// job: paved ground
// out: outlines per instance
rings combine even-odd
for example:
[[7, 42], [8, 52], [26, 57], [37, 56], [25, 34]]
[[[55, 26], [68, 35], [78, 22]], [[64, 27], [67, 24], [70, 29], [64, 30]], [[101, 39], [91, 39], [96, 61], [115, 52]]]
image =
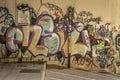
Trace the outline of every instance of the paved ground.
[[4, 63], [0, 64], [0, 80], [41, 80], [43, 65], [38, 64], [26, 63], [5, 63], [3, 64]]
[[49, 67], [46, 71], [46, 80], [120, 80], [120, 75], [116, 75], [105, 73], [91, 72], [80, 70], [71, 69], [67, 69], [57, 68], [59, 69], [55, 68], [56, 69], [52, 68], [50, 69]]
[[[46, 76], [45, 80], [120, 80], [120, 75], [116, 75], [105, 73], [92, 72], [86, 71], [81, 70], [69, 69], [63, 67], [47, 66], [46, 75]], [[0, 80], [41, 80], [41, 78], [43, 71], [44, 66], [39, 64], [25, 63], [5, 63], [7, 64], [3, 63], [5, 64], [0, 64]]]

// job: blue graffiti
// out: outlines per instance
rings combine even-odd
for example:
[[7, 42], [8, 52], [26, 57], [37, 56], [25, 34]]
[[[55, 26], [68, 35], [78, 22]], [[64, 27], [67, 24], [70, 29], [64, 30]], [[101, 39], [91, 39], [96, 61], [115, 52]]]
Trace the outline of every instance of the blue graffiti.
[[4, 7], [0, 7], [0, 18], [5, 15], [8, 14], [9, 14], [9, 12], [7, 8], [6, 7], [2, 8]]
[[14, 24], [15, 26], [14, 21], [12, 14], [10, 14], [8, 9], [5, 7], [0, 7], [0, 25], [2, 22], [2, 27], [0, 31], [3, 33], [5, 33], [9, 25], [10, 26]]
[[2, 26], [1, 31], [2, 33], [6, 33], [5, 32], [7, 28], [4, 26]]
[[100, 68], [104, 68], [109, 66], [113, 64], [114, 58], [113, 56], [105, 55], [99, 55], [101, 56], [97, 56], [97, 61], [99, 61], [99, 64]]

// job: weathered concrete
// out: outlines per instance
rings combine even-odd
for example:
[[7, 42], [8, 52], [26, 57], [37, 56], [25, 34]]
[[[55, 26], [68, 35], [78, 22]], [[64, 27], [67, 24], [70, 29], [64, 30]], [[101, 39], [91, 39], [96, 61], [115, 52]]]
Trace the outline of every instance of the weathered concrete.
[[118, 75], [116, 75], [108, 73], [103, 73], [93, 72], [80, 70], [72, 69], [63, 68], [56, 66], [58, 67], [49, 67], [49, 65], [46, 71], [46, 80], [120, 80], [120, 76]]
[[[0, 80], [41, 80], [42, 75], [44, 71], [43, 70], [44, 66], [39, 64], [27, 63], [4, 63], [0, 64]], [[25, 71], [23, 70], [27, 70], [27, 72]]]

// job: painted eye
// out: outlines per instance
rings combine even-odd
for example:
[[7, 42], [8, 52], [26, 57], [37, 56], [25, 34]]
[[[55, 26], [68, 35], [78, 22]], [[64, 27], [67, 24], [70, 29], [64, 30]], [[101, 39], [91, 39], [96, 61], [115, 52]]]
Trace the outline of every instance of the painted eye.
[[81, 23], [77, 23], [76, 25], [76, 29], [79, 33], [80, 32], [84, 29], [84, 24], [80, 22]]
[[5, 32], [7, 28], [4, 26], [2, 26], [1, 31], [2, 33], [6, 33]]
[[7, 15], [4, 22], [5, 25], [9, 25], [13, 23], [13, 19], [11, 15]]
[[7, 8], [3, 8], [2, 10], [4, 15], [5, 14], [9, 13]]
[[9, 13], [6, 17], [6, 19], [11, 18], [12, 18], [12, 15], [10, 14]]

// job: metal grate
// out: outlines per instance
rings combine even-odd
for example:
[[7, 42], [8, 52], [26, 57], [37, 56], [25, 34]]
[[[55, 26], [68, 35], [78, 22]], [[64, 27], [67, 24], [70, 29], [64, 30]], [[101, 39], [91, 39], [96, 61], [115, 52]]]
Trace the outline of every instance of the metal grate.
[[20, 73], [40, 73], [42, 71], [39, 69], [21, 69]]

